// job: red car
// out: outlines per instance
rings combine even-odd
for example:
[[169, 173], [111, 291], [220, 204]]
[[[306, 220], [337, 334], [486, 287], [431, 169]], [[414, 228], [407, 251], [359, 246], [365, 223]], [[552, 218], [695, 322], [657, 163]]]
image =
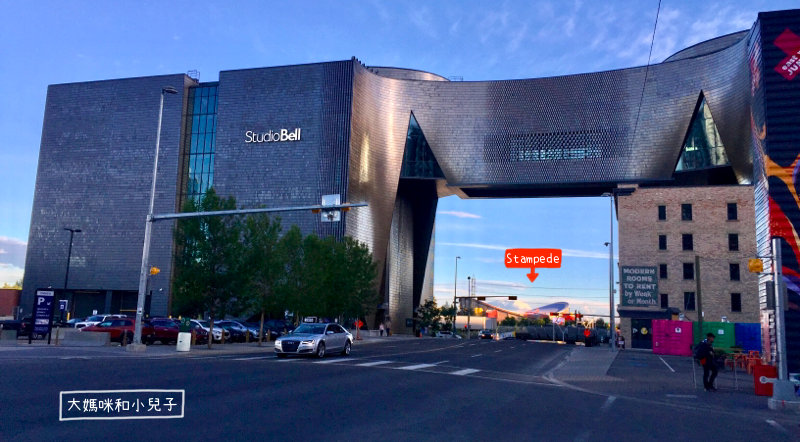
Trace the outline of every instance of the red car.
[[[165, 345], [177, 341], [180, 330], [180, 321], [172, 318], [151, 318], [150, 323], [153, 327], [155, 331], [155, 336], [153, 341], [158, 341]], [[203, 328], [196, 324], [190, 323], [191, 330], [195, 331], [196, 343], [201, 344], [207, 342], [208, 334]]]
[[[82, 332], [106, 332], [110, 334], [111, 341], [118, 342], [123, 342], [123, 337], [128, 336], [125, 340], [130, 344], [133, 340], [135, 327], [135, 323], [134, 319], [126, 318], [112, 318], [98, 324], [84, 327], [78, 330]], [[152, 343], [156, 337], [156, 330], [148, 322], [142, 322], [142, 342], [146, 344]]]

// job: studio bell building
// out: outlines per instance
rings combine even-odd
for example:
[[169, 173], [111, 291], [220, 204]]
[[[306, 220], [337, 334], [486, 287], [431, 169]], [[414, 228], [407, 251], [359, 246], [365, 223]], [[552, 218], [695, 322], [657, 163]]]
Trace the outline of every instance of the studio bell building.
[[[339, 222], [325, 222], [318, 213], [282, 212], [284, 229], [296, 223], [305, 234], [351, 236], [369, 245], [381, 270], [376, 285], [385, 297], [369, 321], [391, 318], [395, 332], [407, 332], [405, 321], [422, 301], [432, 297], [435, 212], [438, 199], [452, 194], [464, 199], [593, 196], [612, 194], [619, 188], [645, 188], [743, 186], [752, 194], [758, 255], [770, 255], [770, 238], [782, 237], [783, 265], [791, 304], [800, 305], [800, 198], [795, 188], [797, 159], [800, 149], [800, 62], [800, 10], [761, 13], [751, 29], [715, 38], [682, 50], [658, 64], [601, 72], [522, 80], [454, 81], [425, 71], [365, 65], [357, 59], [301, 65], [221, 71], [217, 82], [204, 83], [182, 74], [52, 85], [48, 87], [22, 297], [24, 311], [29, 312], [35, 289], [63, 289], [70, 235], [64, 228], [81, 229], [73, 238], [66, 297], [73, 315], [134, 311], [152, 176], [161, 88], [170, 85], [179, 93], [165, 96], [154, 213], [177, 213], [185, 199], [202, 196], [212, 186], [220, 196], [233, 196], [242, 207], [281, 207], [319, 205], [324, 195], [339, 195], [341, 202], [368, 204], [341, 214]], [[149, 265], [162, 269], [149, 280], [148, 308], [151, 315], [170, 314], [175, 221], [161, 221], [154, 225]], [[689, 144], [697, 120], [702, 119], [715, 140]], [[768, 317], [764, 274], [752, 297], [760, 298], [761, 317]], [[800, 334], [800, 310], [786, 312], [790, 328]]]

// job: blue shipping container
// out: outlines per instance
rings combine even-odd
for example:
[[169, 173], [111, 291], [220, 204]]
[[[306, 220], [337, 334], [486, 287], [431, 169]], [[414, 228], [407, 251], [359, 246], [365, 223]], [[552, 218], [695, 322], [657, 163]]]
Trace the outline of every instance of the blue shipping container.
[[735, 323], [735, 337], [736, 345], [746, 351], [761, 351], [761, 323]]

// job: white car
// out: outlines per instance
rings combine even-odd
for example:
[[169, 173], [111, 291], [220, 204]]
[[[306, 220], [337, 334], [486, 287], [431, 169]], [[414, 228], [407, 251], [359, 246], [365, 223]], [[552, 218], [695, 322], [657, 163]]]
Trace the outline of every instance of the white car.
[[448, 331], [438, 331], [435, 336], [438, 338], [452, 338], [461, 339], [461, 335], [454, 335], [452, 332]]
[[107, 315], [94, 315], [89, 317], [82, 321], [75, 323], [75, 328], [79, 329], [83, 328], [87, 326], [99, 324], [107, 319], [116, 318], [124, 318], [128, 316], [120, 314], [109, 314]]
[[[214, 341], [221, 341], [223, 331], [225, 334], [226, 340], [230, 338], [230, 332], [219, 327], [215, 325], [214, 327], [213, 338]], [[208, 333], [210, 325], [209, 321], [203, 320], [198, 320], [192, 319], [191, 322], [197, 325], [203, 329]]]

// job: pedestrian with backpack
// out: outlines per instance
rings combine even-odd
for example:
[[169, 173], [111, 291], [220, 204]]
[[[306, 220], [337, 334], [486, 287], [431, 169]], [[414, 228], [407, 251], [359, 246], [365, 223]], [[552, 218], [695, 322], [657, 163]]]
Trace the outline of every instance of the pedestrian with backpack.
[[706, 391], [716, 391], [714, 384], [715, 378], [717, 377], [718, 371], [715, 358], [715, 352], [713, 348], [713, 343], [715, 339], [715, 335], [712, 333], [708, 333], [706, 339], [696, 346], [694, 354], [694, 359], [698, 361], [701, 366], [703, 366], [703, 383]]

